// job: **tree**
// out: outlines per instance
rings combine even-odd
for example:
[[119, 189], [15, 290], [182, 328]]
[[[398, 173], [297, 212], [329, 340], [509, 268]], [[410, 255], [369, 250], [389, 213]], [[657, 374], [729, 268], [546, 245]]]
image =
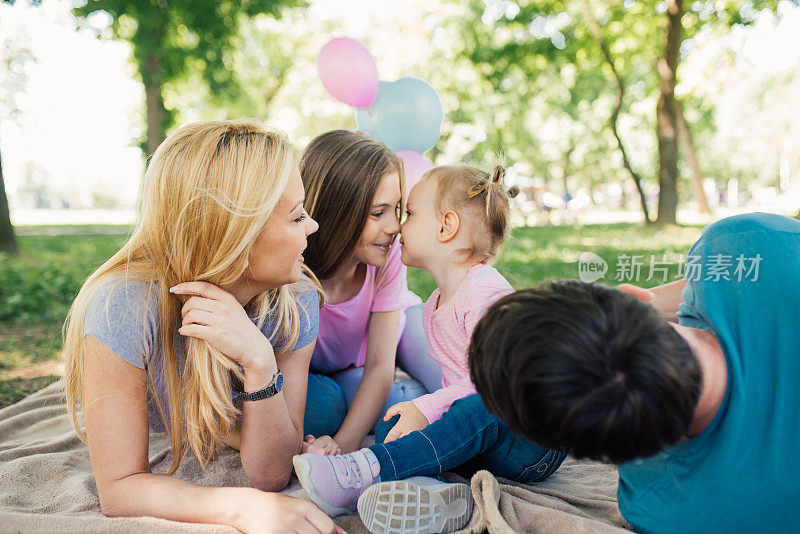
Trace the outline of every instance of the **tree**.
[[624, 167], [628, 170], [636, 186], [639, 195], [641, 207], [644, 215], [645, 223], [649, 224], [651, 221], [646, 200], [646, 196], [643, 190], [641, 177], [632, 167], [626, 150], [618, 129], [618, 119], [623, 103], [625, 86], [616, 68], [614, 59], [602, 35], [601, 30], [587, 0], [582, 0], [582, 9], [587, 23], [593, 36], [601, 50], [602, 54], [614, 77], [617, 87], [617, 98], [615, 106], [610, 118], [610, 126], [622, 157]]
[[681, 103], [676, 98], [677, 112], [676, 114], [678, 123], [679, 137], [686, 150], [686, 157], [691, 168], [694, 197], [698, 204], [698, 212], [709, 215], [712, 213], [703, 186], [703, 175], [697, 157], [694, 139], [686, 121]]
[[[6, 37], [0, 43], [0, 73], [2, 77], [0, 85], [0, 115], [7, 116], [13, 120], [19, 112], [15, 99], [15, 94], [20, 93], [24, 90], [27, 80], [26, 65], [35, 60], [29, 48]], [[0, 156], [0, 251], [17, 254], [18, 248], [13, 226], [10, 219], [10, 210], [5, 187], [1, 153]]]
[[[617, 127], [619, 115], [630, 116], [629, 102], [622, 99], [625, 78], [642, 76], [630, 61], [607, 61], [602, 53], [604, 37], [598, 42], [585, 20], [581, 3], [558, 0], [541, 0], [534, 2], [470, 2], [470, 13], [464, 16], [461, 30], [465, 36], [462, 54], [474, 64], [478, 72], [489, 82], [487, 90], [514, 110], [515, 122], [496, 126], [505, 129], [505, 137], [523, 141], [526, 136], [512, 132], [516, 128], [524, 130], [541, 146], [541, 152], [550, 153], [550, 161], [541, 174], [553, 177], [568, 170], [585, 184], [596, 184], [627, 171], [636, 184], [645, 218], [649, 220], [642, 184], [622, 137], [634, 121], [627, 120], [624, 127]], [[537, 158], [535, 143], [533, 152], [524, 147], [520, 150], [530, 158]], [[636, 99], [641, 92], [635, 85], [630, 92]], [[556, 146], [560, 154], [552, 153]], [[551, 135], [542, 134], [550, 129]], [[604, 74], [608, 69], [612, 76]]]
[[213, 95], [232, 95], [240, 89], [231, 66], [231, 55], [237, 45], [241, 18], [264, 13], [280, 18], [283, 7], [300, 5], [304, 0], [163, 0], [90, 0], [85, 4], [74, 9], [73, 13], [82, 19], [104, 12], [113, 19], [109, 29], [101, 35], [127, 41], [132, 45], [133, 58], [145, 87], [146, 118], [147, 132], [142, 144], [146, 154], [151, 155], [165, 137], [175, 118], [175, 111], [166, 107], [164, 101], [164, 87], [181, 79], [191, 70], [198, 71]]
[[13, 226], [10, 220], [10, 214], [4, 182], [2, 167], [2, 160], [0, 154], [0, 251], [16, 254], [18, 251], [18, 247], [15, 236]]
[[[681, 104], [675, 97], [675, 91], [681, 48], [687, 38], [693, 38], [704, 28], [717, 26], [717, 30], [726, 30], [735, 25], [751, 25], [758, 12], [765, 9], [777, 11], [778, 0], [758, 0], [715, 2], [709, 0], [691, 3], [691, 11], [686, 11], [684, 0], [667, 0], [660, 5], [666, 5], [663, 53], [655, 62], [660, 82], [659, 100], [656, 112], [656, 126], [659, 143], [659, 182], [660, 190], [657, 223], [675, 223], [678, 201], [677, 189], [678, 179], [678, 147], [679, 137], [683, 137], [694, 175], [694, 188], [699, 190], [698, 201], [707, 208], [699, 177], [700, 173], [689, 128], [685, 121]], [[797, 0], [791, 0], [797, 5]]]
[[[620, 79], [628, 90], [642, 84], [646, 98], [657, 96], [656, 112], [649, 119], [657, 139], [657, 176], [660, 190], [657, 222], [675, 223], [678, 203], [679, 142], [681, 137], [680, 102], [676, 99], [675, 90], [680, 74], [680, 59], [691, 49], [691, 40], [702, 31], [721, 33], [736, 25], [750, 25], [762, 9], [777, 10], [778, 0], [697, 0], [687, 8], [685, 0], [627, 0], [623, 2], [594, 2], [593, 7], [601, 13], [597, 18]], [[598, 102], [606, 98], [613, 101], [614, 87], [606, 82], [600, 82], [587, 71], [603, 72], [603, 51], [592, 37], [580, 4], [563, 0], [530, 0], [526, 2], [495, 0], [484, 2], [473, 0], [470, 4], [470, 15], [464, 19], [463, 30], [468, 36], [463, 52], [487, 79], [496, 81], [504, 79], [514, 72], [522, 72], [530, 87], [540, 88], [539, 80], [563, 71], [570, 64], [579, 72], [563, 82], [573, 95], [571, 101], [562, 98], [559, 112], [566, 109], [563, 105], [583, 102], [597, 110], [605, 106]], [[630, 104], [622, 104], [620, 116], [631, 114]], [[684, 140], [691, 161], [693, 156], [688, 141]], [[602, 113], [607, 116], [610, 111], [608, 107]], [[586, 83], [595, 83], [587, 90]]]
[[682, 18], [684, 13], [683, 0], [667, 0], [665, 41], [662, 55], [655, 61], [660, 83], [659, 99], [656, 110], [656, 129], [658, 138], [659, 168], [658, 178], [660, 191], [658, 203], [658, 223], [676, 223], [676, 217], [678, 201], [677, 189], [678, 179], [678, 131], [677, 104], [675, 98], [675, 90], [680, 49], [683, 33]]

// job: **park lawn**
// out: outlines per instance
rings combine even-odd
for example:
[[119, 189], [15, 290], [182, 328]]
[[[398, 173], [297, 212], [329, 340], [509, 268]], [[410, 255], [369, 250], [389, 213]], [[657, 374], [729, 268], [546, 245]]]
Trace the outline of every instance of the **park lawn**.
[[[601, 282], [611, 285], [627, 282], [646, 287], [651, 287], [679, 279], [680, 255], [686, 256], [690, 246], [699, 238], [703, 226], [670, 226], [664, 227], [622, 223], [597, 225], [525, 227], [515, 229], [495, 265], [516, 290], [533, 286], [542, 281], [579, 277], [579, 256], [585, 252], [591, 252], [606, 261], [608, 270]], [[427, 298], [435, 288], [435, 283], [428, 273], [415, 269], [409, 269], [409, 286], [423, 298]], [[636, 262], [641, 264], [640, 277], [632, 279], [629, 266]], [[649, 281], [651, 257], [655, 263], [654, 275]], [[668, 268], [666, 274], [658, 268], [664, 265]]]
[[[62, 226], [58, 227], [23, 227], [18, 229], [21, 254], [14, 258], [0, 253], [0, 407], [7, 406], [58, 379], [60, 374], [59, 355], [62, 347], [61, 328], [72, 300], [86, 277], [122, 246], [130, 230], [128, 226]], [[515, 229], [496, 266], [516, 289], [532, 286], [545, 279], [578, 278], [578, 260], [581, 253], [591, 251], [608, 263], [608, 271], [601, 281], [613, 285], [626, 281], [649, 287], [679, 278], [678, 256], [686, 253], [701, 231], [700, 226], [645, 226], [634, 224], [606, 224], [601, 225], [529, 227]], [[425, 300], [436, 287], [433, 279], [424, 271], [409, 269], [409, 287]], [[639, 279], [631, 279], [629, 271], [619, 272], [620, 280], [615, 280], [619, 267], [627, 262], [624, 255], [637, 257], [643, 265]], [[666, 279], [660, 270], [648, 281], [651, 256], [657, 262], [667, 261], [669, 265]]]
[[0, 407], [7, 406], [58, 379], [60, 374], [59, 357], [62, 344], [61, 329], [72, 300], [86, 277], [119, 249], [126, 240], [130, 226], [69, 226], [20, 227], [16, 229], [21, 252], [16, 258], [0, 253]]

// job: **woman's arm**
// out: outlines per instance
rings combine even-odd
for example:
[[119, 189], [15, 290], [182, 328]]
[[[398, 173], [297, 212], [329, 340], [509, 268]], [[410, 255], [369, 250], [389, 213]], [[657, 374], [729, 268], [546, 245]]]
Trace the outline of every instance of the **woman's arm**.
[[[170, 289], [172, 293], [193, 295], [182, 307], [182, 325], [179, 329], [179, 334], [205, 340], [229, 358], [240, 364], [244, 370], [244, 389], [247, 393], [257, 391], [267, 386], [278, 369], [276, 358], [272, 346], [261, 330], [255, 325], [233, 295], [212, 284], [196, 281], [179, 284]], [[298, 432], [287, 405], [288, 390], [298, 387], [295, 383], [285, 384], [284, 391], [265, 399], [244, 402], [241, 420], [241, 430], [238, 444], [244, 469], [249, 479], [256, 488], [268, 491], [280, 491], [287, 486], [292, 470], [292, 457], [302, 451], [302, 431]], [[231, 443], [237, 440], [229, 435], [225, 441]]]
[[372, 312], [370, 318], [366, 358], [363, 376], [341, 428], [333, 438], [343, 452], [351, 452], [358, 449], [380, 415], [391, 388], [395, 370], [395, 360], [402, 309], [384, 312]]
[[106, 516], [150, 516], [179, 521], [226, 524], [247, 532], [285, 532], [290, 531], [335, 532], [340, 531], [326, 515], [308, 502], [277, 494], [266, 493], [253, 488], [224, 488], [200, 487], [174, 477], [150, 473], [148, 456], [148, 442], [149, 436], [145, 371], [128, 363], [91, 335], [85, 337], [83, 407], [89, 453], [102, 511]]
[[[309, 364], [312, 356], [316, 341], [314, 341], [305, 346], [278, 358], [277, 362], [284, 378], [284, 386], [283, 391], [289, 413], [298, 435], [302, 435], [303, 423], [307, 393]], [[241, 417], [237, 422], [235, 427], [224, 440], [226, 444], [237, 450], [241, 450]], [[310, 443], [301, 443], [304, 452], [312, 452], [323, 453], [322, 449]]]
[[291, 352], [281, 355], [278, 359], [278, 364], [284, 377], [284, 386], [283, 390], [286, 404], [291, 419], [298, 436], [302, 442], [304, 423], [304, 417], [308, 383], [309, 366], [316, 342], [316, 338], [313, 342]]
[[[283, 391], [271, 397], [255, 401], [244, 401], [243, 406], [241, 426], [240, 451], [242, 464], [249, 479], [256, 488], [266, 491], [281, 491], [287, 486], [292, 472], [292, 457], [302, 451], [302, 429], [298, 432], [289, 410], [289, 389], [296, 386], [285, 381]], [[262, 389], [268, 385], [278, 368], [272, 356], [271, 361], [256, 369], [245, 369], [244, 391], [253, 392]]]
[[[239, 443], [243, 466], [256, 487], [270, 491], [280, 491], [286, 487], [292, 472], [292, 457], [302, 452], [303, 432], [303, 420], [308, 379], [308, 370], [315, 343], [313, 342], [301, 348], [281, 356], [277, 363], [284, 377], [284, 384], [282, 392], [270, 398], [252, 402], [244, 402], [240, 437], [234, 437]], [[265, 379], [256, 378], [248, 385], [246, 369], [244, 391], [256, 391], [264, 387], [273, 375], [269, 370], [264, 373]], [[266, 478], [260, 478], [255, 473], [259, 472], [258, 466], [276, 466], [271, 469], [261, 469]], [[259, 478], [259, 484], [255, 483], [254, 478]], [[264, 381], [259, 386], [259, 379]]]

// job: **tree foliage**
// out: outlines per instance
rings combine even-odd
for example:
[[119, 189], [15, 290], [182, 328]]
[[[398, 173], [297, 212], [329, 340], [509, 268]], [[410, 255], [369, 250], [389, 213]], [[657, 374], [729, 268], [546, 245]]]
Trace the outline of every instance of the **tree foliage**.
[[[522, 3], [505, 0], [471, 0], [461, 24], [465, 44], [460, 53], [476, 66], [483, 79], [503, 92], [509, 104], [517, 103], [519, 125], [530, 132], [538, 127], [536, 109], [543, 101], [568, 124], [563, 137], [576, 136], [563, 144], [562, 153], [569, 154], [571, 145], [592, 145], [612, 163], [608, 171], [619, 173], [621, 160], [609, 135], [608, 122], [585, 124], [587, 113], [598, 118], [611, 115], [616, 88], [613, 73], [592, 36], [579, 2], [563, 0], [530, 0]], [[634, 167], [652, 183], [660, 175], [661, 195], [677, 195], [677, 183], [664, 182], [665, 165], [677, 168], [677, 154], [658, 157], [655, 134], [658, 130], [655, 101], [661, 91], [661, 80], [656, 66], [670, 49], [677, 49], [671, 91], [680, 80], [679, 61], [691, 51], [696, 36], [701, 32], [728, 32], [733, 26], [752, 24], [761, 9], [777, 10], [777, 0], [700, 0], [689, 3], [684, 0], [626, 0], [592, 2], [592, 8], [626, 90], [626, 97], [621, 110], [622, 138], [634, 145], [649, 146], [648, 159], [631, 162]], [[707, 103], [698, 103], [688, 94], [683, 103], [691, 117], [707, 113]], [[666, 35], [671, 3], [681, 8], [678, 30]], [[665, 213], [659, 213], [659, 220], [674, 221], [675, 205], [665, 207]], [[661, 147], [665, 143], [662, 130], [658, 137]], [[595, 167], [582, 165], [589, 173]], [[665, 109], [674, 112], [668, 103]]]
[[212, 95], [229, 97], [240, 92], [241, 87], [236, 78], [232, 56], [241, 41], [239, 29], [241, 20], [263, 14], [280, 17], [283, 8], [301, 4], [303, 0], [90, 0], [73, 10], [75, 14], [83, 19], [104, 13], [112, 18], [106, 36], [131, 42], [133, 57], [145, 87], [147, 111], [147, 138], [144, 146], [147, 153], [151, 154], [164, 138], [168, 129], [174, 124], [175, 110], [164, 106], [164, 87], [185, 78], [190, 72], [197, 73]]

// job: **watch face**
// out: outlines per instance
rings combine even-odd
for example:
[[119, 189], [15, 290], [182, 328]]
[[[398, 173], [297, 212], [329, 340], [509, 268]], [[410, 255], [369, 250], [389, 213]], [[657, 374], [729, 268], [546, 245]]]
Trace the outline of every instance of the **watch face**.
[[283, 378], [282, 374], [277, 375], [276, 384], [276, 391], [278, 392], [282, 390], [283, 384]]

